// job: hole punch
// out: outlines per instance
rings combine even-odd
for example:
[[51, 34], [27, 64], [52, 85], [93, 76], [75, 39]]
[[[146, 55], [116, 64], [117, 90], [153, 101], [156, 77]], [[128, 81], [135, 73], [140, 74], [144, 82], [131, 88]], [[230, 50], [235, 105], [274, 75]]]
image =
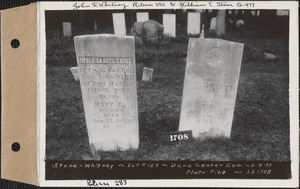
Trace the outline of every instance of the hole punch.
[[12, 151], [17, 152], [20, 150], [20, 144], [17, 142], [15, 142], [11, 145]]
[[17, 39], [13, 39], [11, 42], [11, 46], [14, 48], [18, 48], [20, 45], [20, 41]]

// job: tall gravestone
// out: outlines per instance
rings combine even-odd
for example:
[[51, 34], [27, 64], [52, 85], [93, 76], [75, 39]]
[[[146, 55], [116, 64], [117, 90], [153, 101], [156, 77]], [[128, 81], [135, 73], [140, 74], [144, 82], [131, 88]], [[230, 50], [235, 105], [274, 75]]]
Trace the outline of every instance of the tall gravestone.
[[74, 38], [79, 77], [84, 107], [84, 111], [85, 115], [90, 145], [96, 150], [111, 151], [133, 149], [138, 148], [139, 142], [138, 112], [137, 107], [136, 71], [134, 37], [122, 37], [106, 34], [93, 35], [77, 36]]
[[149, 13], [147, 12], [138, 12], [136, 13], [137, 21], [138, 22], [143, 22], [149, 20]]
[[72, 37], [72, 29], [71, 22], [63, 22], [63, 33], [64, 37]]
[[211, 19], [209, 31], [211, 32], [215, 32], [216, 30], [216, 17], [214, 17]]
[[163, 22], [164, 30], [164, 34], [171, 37], [176, 37], [176, 15], [174, 14], [163, 14]]
[[198, 12], [189, 12], [188, 15], [188, 25], [187, 30], [188, 34], [193, 34], [191, 35], [199, 34], [200, 32], [200, 27], [201, 23], [199, 22], [201, 22], [200, 17], [201, 19], [200, 15], [202, 15]]
[[114, 13], [112, 14], [113, 16], [113, 20], [114, 34], [120, 36], [126, 36], [126, 32], [125, 17], [124, 13]]
[[187, 62], [186, 67], [182, 102], [179, 131], [192, 130], [194, 137], [204, 138], [205, 137], [214, 137], [221, 136], [230, 137], [232, 123], [234, 110], [239, 78], [241, 64], [243, 51], [243, 44], [219, 39], [196, 39], [190, 38], [188, 48]]

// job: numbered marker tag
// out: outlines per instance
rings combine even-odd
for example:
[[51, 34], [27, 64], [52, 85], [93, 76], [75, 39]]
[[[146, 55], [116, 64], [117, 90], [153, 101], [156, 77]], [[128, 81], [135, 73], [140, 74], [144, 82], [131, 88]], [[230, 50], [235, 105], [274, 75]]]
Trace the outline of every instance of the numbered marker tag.
[[180, 142], [185, 142], [190, 141], [193, 139], [192, 135], [192, 131], [190, 130], [186, 130], [188, 131], [176, 131], [166, 132], [162, 133], [161, 140], [163, 143], [170, 144], [174, 144]]

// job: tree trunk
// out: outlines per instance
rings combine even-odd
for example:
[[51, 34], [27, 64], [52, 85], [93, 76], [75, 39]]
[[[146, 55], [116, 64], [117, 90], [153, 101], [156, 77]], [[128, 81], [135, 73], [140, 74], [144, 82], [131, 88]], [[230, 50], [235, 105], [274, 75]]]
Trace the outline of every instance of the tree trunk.
[[218, 11], [216, 19], [216, 35], [219, 36], [224, 35], [225, 33], [225, 19], [226, 11], [225, 9], [223, 10], [218, 10]]

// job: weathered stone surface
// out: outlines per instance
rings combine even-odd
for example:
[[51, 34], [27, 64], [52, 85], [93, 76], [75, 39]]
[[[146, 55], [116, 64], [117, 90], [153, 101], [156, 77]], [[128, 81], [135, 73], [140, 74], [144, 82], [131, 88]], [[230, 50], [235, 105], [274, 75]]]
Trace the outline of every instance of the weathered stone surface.
[[164, 33], [166, 36], [175, 37], [176, 37], [176, 15], [174, 14], [163, 14], [163, 19]]
[[142, 80], [143, 81], [152, 81], [153, 73], [153, 69], [144, 67], [143, 71]]
[[188, 15], [188, 23], [187, 30], [188, 34], [195, 35], [195, 34], [199, 34], [200, 32], [201, 21], [200, 16], [201, 14], [198, 12], [189, 12]]
[[114, 13], [112, 14], [113, 18], [114, 34], [120, 36], [126, 36], [126, 30], [125, 17], [124, 13]]
[[85, 115], [90, 145], [97, 150], [110, 151], [134, 149], [138, 148], [139, 144], [138, 112], [137, 107], [136, 71], [135, 58], [134, 37], [119, 37], [114, 35], [102, 34], [95, 35], [77, 36], [74, 38], [77, 61]]
[[63, 22], [63, 33], [64, 37], [71, 37], [72, 35], [72, 29], [71, 22]]
[[190, 38], [188, 48], [188, 52], [184, 84], [182, 105], [181, 110], [179, 131], [192, 130], [194, 137], [214, 137], [221, 136], [230, 137], [232, 123], [238, 84], [243, 51], [243, 44], [217, 39], [194, 39]]
[[135, 40], [137, 44], [143, 44], [156, 43], [160, 40], [162, 39], [163, 35], [164, 28], [162, 25], [155, 21], [151, 20], [148, 20], [144, 22], [136, 22], [131, 29], [131, 33], [134, 37], [135, 35]]
[[149, 20], [149, 13], [147, 12], [138, 12], [136, 13], [137, 21], [138, 22], [143, 22]]

